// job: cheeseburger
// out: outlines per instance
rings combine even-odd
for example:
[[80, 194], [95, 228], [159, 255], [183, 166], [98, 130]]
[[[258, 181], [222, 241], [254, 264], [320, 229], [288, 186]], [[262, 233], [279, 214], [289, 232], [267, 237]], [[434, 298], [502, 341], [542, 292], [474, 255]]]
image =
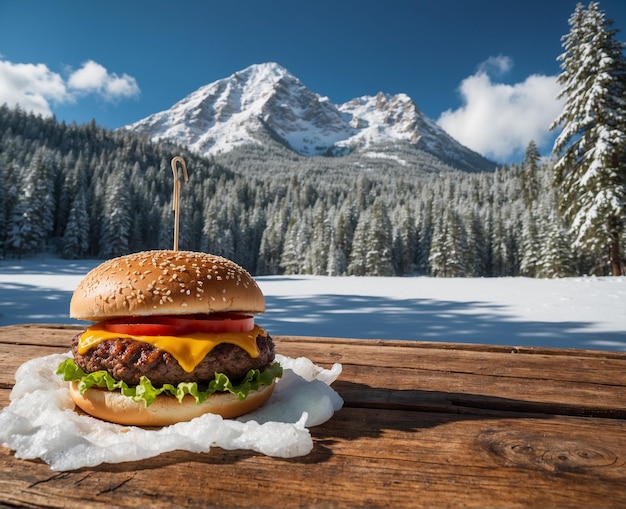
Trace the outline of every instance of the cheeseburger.
[[248, 272], [230, 260], [205, 253], [161, 250], [137, 253], [109, 260], [90, 271], [76, 288], [70, 303], [70, 317], [95, 322], [72, 340], [73, 357], [62, 362], [57, 371], [70, 383], [70, 394], [76, 405], [87, 413], [104, 420], [127, 425], [162, 426], [188, 420], [206, 413], [216, 413], [227, 419], [245, 414], [264, 404], [272, 392], [276, 378], [282, 376], [282, 368], [274, 360], [274, 344], [267, 332], [255, 324], [253, 314], [265, 312], [265, 299], [258, 285]]

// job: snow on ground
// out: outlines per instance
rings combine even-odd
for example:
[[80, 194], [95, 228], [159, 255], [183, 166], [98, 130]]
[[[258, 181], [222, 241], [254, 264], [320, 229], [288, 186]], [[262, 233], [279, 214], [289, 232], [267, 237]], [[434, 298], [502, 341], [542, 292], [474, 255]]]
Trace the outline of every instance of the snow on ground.
[[[257, 318], [257, 322], [272, 334], [380, 339], [395, 339], [492, 344], [515, 346], [541, 346], [626, 351], [626, 277], [588, 277], [557, 279], [503, 278], [450, 279], [421, 277], [395, 278], [296, 276], [273, 276], [256, 278], [267, 300], [267, 312]], [[100, 261], [93, 260], [69, 261], [42, 256], [26, 260], [7, 260], [0, 262], [0, 326], [19, 323], [79, 323], [68, 318], [69, 300], [79, 280]]]

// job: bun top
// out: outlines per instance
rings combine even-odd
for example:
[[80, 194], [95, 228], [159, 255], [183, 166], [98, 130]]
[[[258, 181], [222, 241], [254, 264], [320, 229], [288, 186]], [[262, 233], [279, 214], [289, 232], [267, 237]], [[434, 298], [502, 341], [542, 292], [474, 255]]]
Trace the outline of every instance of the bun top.
[[77, 286], [70, 303], [70, 317], [82, 320], [99, 321], [115, 317], [228, 312], [261, 313], [265, 311], [265, 299], [257, 283], [245, 269], [226, 258], [204, 253], [182, 251], [157, 250], [136, 253], [108, 260], [90, 271]]

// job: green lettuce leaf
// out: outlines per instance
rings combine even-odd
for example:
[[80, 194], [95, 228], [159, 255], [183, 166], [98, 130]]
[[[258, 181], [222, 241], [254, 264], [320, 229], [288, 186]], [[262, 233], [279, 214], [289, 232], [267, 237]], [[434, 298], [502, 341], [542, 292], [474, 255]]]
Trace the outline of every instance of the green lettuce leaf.
[[233, 384], [225, 374], [216, 373], [215, 378], [207, 385], [200, 386], [195, 382], [182, 382], [177, 385], [165, 384], [160, 387], [154, 387], [148, 377], [142, 376], [137, 386], [130, 386], [122, 381], [115, 380], [108, 372], [103, 370], [90, 373], [85, 372], [75, 364], [74, 359], [70, 358], [62, 362], [58, 367], [56, 373], [63, 376], [64, 381], [76, 381], [81, 394], [91, 387], [105, 388], [109, 390], [119, 390], [122, 394], [148, 406], [161, 394], [171, 395], [181, 401], [185, 395], [192, 395], [198, 404], [203, 402], [212, 394], [216, 392], [229, 392], [237, 396], [240, 400], [244, 400], [250, 391], [256, 390], [263, 385], [270, 385], [274, 379], [282, 377], [282, 368], [279, 363], [275, 362], [263, 371], [252, 369], [247, 374], [239, 383]]

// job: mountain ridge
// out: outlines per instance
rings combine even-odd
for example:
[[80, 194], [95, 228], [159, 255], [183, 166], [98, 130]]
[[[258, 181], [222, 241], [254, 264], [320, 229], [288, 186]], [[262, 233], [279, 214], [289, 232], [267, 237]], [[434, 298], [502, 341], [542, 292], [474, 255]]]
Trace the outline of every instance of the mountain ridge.
[[268, 134], [272, 139], [300, 155], [340, 157], [352, 153], [361, 154], [365, 157], [379, 157], [381, 148], [388, 153], [386, 157], [401, 164], [411, 163], [393, 154], [395, 147], [428, 153], [448, 165], [464, 171], [492, 171], [496, 164], [457, 142], [432, 120], [422, 113], [414, 101], [406, 94], [391, 95], [380, 92], [373, 96], [360, 96], [340, 105], [335, 105], [327, 98], [312, 91], [279, 64], [271, 62], [252, 65], [229, 76], [203, 86], [185, 97], [166, 110], [156, 113], [123, 128], [145, 135], [154, 141], [166, 139], [184, 145], [200, 155], [211, 156], [227, 153], [245, 145], [262, 145]]

